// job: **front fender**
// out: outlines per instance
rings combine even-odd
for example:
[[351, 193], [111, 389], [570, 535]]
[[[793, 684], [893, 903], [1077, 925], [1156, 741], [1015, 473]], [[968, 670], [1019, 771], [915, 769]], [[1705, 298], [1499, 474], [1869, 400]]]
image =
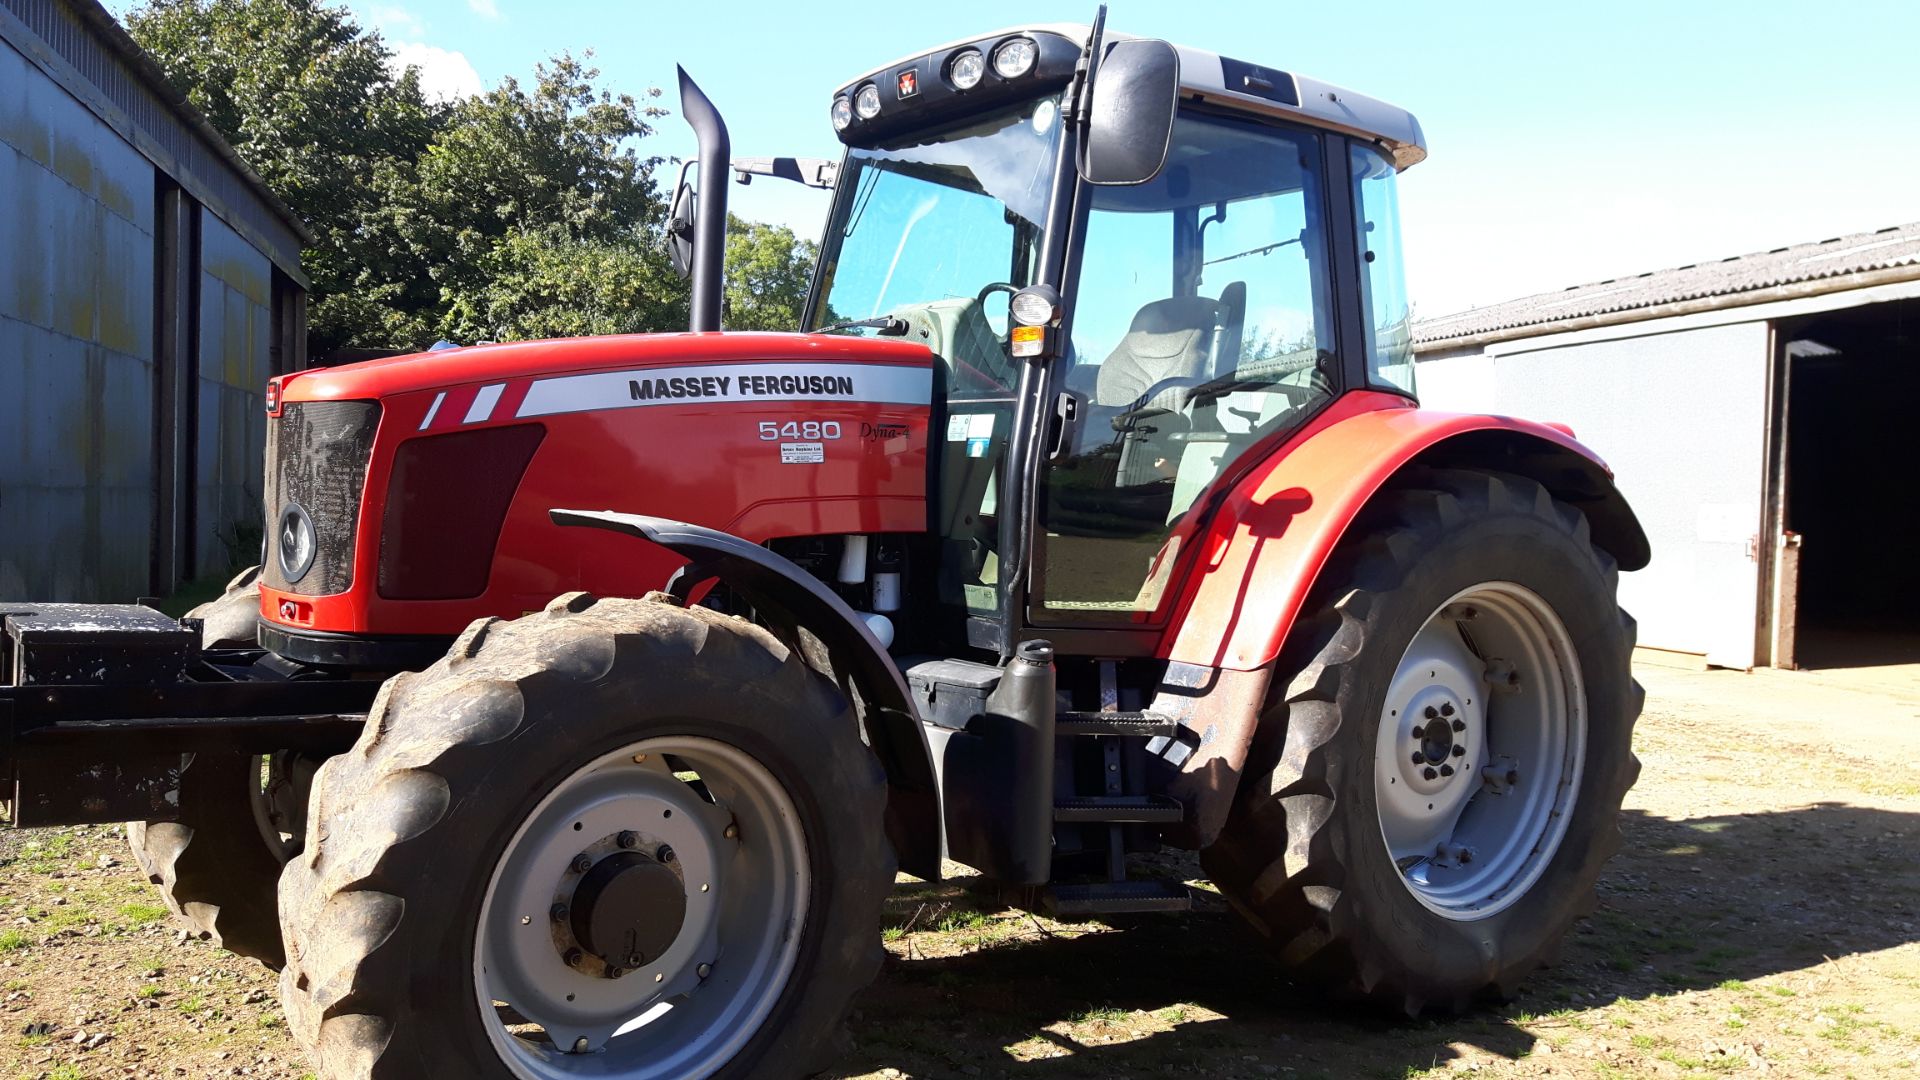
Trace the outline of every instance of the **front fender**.
[[667, 582], [666, 591], [686, 601], [700, 584], [719, 579], [763, 617], [791, 629], [804, 628], [825, 647], [826, 657], [804, 656], [810, 665], [829, 668], [823, 675], [852, 680], [864, 705], [867, 740], [885, 768], [890, 783], [886, 828], [903, 869], [929, 881], [939, 880], [941, 823], [938, 788], [925, 732], [916, 717], [905, 678], [868, 627], [841, 598], [800, 567], [768, 549], [720, 531], [670, 519], [612, 512], [554, 509], [549, 514], [555, 525], [601, 528], [650, 541], [690, 560]]
[[1198, 538], [1200, 559], [1183, 588], [1163, 653], [1168, 659], [1204, 667], [1254, 670], [1274, 661], [1322, 567], [1345, 532], [1373, 495], [1399, 472], [1413, 465], [1483, 468], [1529, 476], [1587, 514], [1595, 540], [1626, 571], [1643, 567], [1650, 557], [1646, 537], [1600, 457], [1562, 428], [1510, 417], [1445, 413], [1408, 407], [1403, 399], [1371, 391], [1346, 395], [1231, 490]]

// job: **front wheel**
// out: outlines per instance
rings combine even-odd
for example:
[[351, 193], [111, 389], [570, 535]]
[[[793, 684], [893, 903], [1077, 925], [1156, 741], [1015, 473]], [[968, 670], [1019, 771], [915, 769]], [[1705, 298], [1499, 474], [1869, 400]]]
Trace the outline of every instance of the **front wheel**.
[[1230, 822], [1202, 860], [1228, 899], [1268, 939], [1283, 962], [1315, 980], [1416, 1014], [1429, 1005], [1459, 1010], [1480, 994], [1505, 996], [1552, 954], [1575, 919], [1592, 908], [1599, 869], [1618, 846], [1618, 809], [1639, 768], [1630, 741], [1643, 696], [1629, 671], [1634, 625], [1616, 606], [1614, 561], [1591, 542], [1585, 517], [1529, 479], [1469, 471], [1437, 470], [1413, 474], [1378, 498], [1329, 562], [1281, 660], [1282, 698], [1264, 720]]
[[886, 780], [844, 698], [768, 634], [738, 619], [658, 601], [593, 600], [577, 593], [524, 620], [477, 622], [433, 668], [389, 682], [354, 749], [324, 765], [316, 786], [308, 846], [281, 878], [281, 915], [290, 958], [281, 985], [291, 1029], [327, 1078], [619, 1076], [647, 1080], [805, 1075], [832, 1059], [849, 999], [878, 973], [880, 908], [893, 883], [894, 860], [882, 828]]

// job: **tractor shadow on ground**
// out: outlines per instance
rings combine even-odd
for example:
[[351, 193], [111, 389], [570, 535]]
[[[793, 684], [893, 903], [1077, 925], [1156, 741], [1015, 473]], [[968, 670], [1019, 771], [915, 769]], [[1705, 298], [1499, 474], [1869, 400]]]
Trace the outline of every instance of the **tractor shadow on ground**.
[[[1799, 971], [1851, 954], [1876, 952], [1920, 939], [1920, 815], [1826, 804], [1768, 813], [1669, 821], [1630, 811], [1622, 818], [1626, 844], [1601, 881], [1599, 910], [1571, 934], [1558, 964], [1535, 975], [1517, 1000], [1455, 1018], [1406, 1020], [1338, 1002], [1279, 977], [1250, 934], [1218, 903], [1183, 919], [1148, 917], [1110, 932], [1046, 934], [1029, 920], [1024, 931], [950, 955], [894, 957], [856, 1015], [854, 1075], [891, 1067], [913, 1076], [1109, 1077], [1166, 1073], [1229, 1077], [1400, 1076], [1459, 1058], [1458, 1045], [1508, 1059], [1534, 1051], [1531, 1017]], [[902, 886], [896, 893], [897, 926], [925, 906], [925, 887]], [[994, 895], [947, 887], [957, 908], [999, 912]], [[947, 931], [928, 950], [952, 949], [967, 931]]]

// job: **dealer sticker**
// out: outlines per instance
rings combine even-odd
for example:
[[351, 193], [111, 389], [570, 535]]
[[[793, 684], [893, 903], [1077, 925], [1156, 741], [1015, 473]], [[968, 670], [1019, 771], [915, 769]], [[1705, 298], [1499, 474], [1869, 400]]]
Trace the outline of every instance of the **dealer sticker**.
[[824, 444], [820, 442], [790, 442], [780, 444], [781, 460], [783, 464], [816, 464], [824, 462]]

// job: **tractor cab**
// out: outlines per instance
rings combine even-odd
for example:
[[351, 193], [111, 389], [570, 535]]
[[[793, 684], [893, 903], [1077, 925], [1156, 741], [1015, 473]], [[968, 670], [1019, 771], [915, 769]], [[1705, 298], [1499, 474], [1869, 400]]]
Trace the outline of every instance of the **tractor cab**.
[[1160, 42], [1109, 37], [1087, 86], [1090, 28], [1058, 25], [1005, 31], [905, 58], [844, 85], [831, 99], [830, 118], [846, 148], [807, 314], [807, 329], [923, 342], [938, 357], [946, 413], [934, 423], [941, 602], [966, 611], [969, 644], [1004, 650], [1016, 628], [1115, 630], [1141, 636], [1164, 624], [1175, 575], [1212, 495], [1350, 388], [1414, 395], [1394, 174], [1425, 156], [1418, 124], [1404, 111], [1280, 70]]

